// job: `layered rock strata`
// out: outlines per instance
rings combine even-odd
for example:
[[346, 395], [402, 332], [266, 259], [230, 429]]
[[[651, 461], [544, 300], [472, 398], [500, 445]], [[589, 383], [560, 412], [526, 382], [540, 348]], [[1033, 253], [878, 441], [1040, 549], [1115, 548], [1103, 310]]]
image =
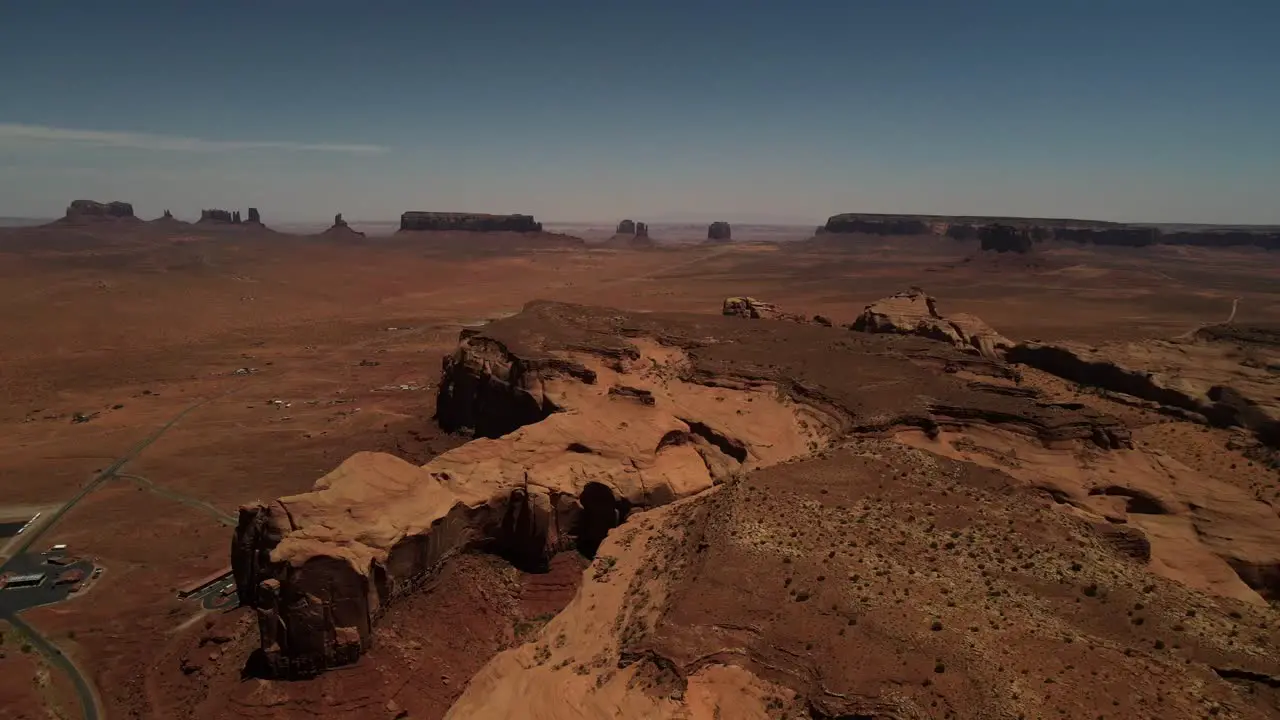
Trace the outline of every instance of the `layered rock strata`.
[[743, 322], [733, 317], [640, 313], [540, 302], [528, 305], [522, 313], [463, 334], [458, 349], [444, 364], [437, 406], [438, 422], [447, 429], [474, 431], [478, 438], [419, 467], [388, 455], [359, 452], [317, 483], [314, 491], [242, 508], [231, 555], [242, 603], [258, 614], [263, 662], [276, 675], [305, 675], [352, 661], [372, 642], [372, 628], [388, 603], [416, 588], [453, 554], [477, 547], [497, 552], [524, 566], [537, 566], [558, 549], [576, 547], [591, 555], [608, 531], [634, 512], [696, 494], [750, 470], [810, 454], [851, 433], [886, 433], [910, 427], [931, 435], [962, 427], [997, 426], [1044, 444], [1084, 442], [1104, 450], [1129, 444], [1123, 424], [1087, 410], [1044, 402], [964, 377], [1008, 377], [1003, 366], [915, 336], [855, 334], [813, 324]]

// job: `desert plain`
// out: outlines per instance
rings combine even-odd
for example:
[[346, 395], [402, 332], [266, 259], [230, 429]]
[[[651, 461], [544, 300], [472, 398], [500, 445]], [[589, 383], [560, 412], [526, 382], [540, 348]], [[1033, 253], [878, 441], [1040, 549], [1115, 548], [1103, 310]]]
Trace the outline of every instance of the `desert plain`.
[[[1125, 362], [1189, 386], [1232, 387], [1243, 376], [1264, 416], [1280, 402], [1280, 255], [1261, 247], [1122, 246], [1043, 240], [1029, 254], [982, 251], [977, 240], [936, 235], [814, 234], [812, 227], [735, 230], [734, 242], [669, 242], [650, 247], [573, 240], [573, 227], [528, 233], [446, 231], [304, 235], [200, 223], [103, 221], [0, 230], [0, 425], [0, 521], [55, 517], [32, 550], [63, 544], [104, 571], [64, 601], [23, 610], [20, 617], [87, 679], [96, 716], [116, 718], [871, 718], [1280, 718], [1280, 478], [1265, 424], [1136, 394], [1018, 362], [1015, 345], [1065, 343], [1128, 352]], [[374, 458], [332, 488], [431, 469], [486, 462], [482, 485], [511, 470], [500, 458], [529, 457], [523, 473], [594, 467], [627, 505], [584, 549], [581, 529], [564, 528], [526, 562], [479, 529], [380, 607], [357, 660], [300, 678], [263, 671], [262, 606], [208, 608], [178, 590], [229, 566], [249, 508], [302, 497], [352, 456]], [[589, 369], [590, 382], [542, 376], [548, 416], [476, 440], [469, 423], [440, 423], [436, 399], [463, 392], [444, 359], [466, 364], [459, 335], [497, 341], [518, 365], [554, 358]], [[0, 660], [0, 717], [81, 717], [83, 696], [66, 671], [7, 625]], [[998, 359], [930, 337], [886, 337], [848, 329], [872, 304], [916, 286], [934, 298], [941, 316], [974, 315], [1009, 342]], [[344, 523], [351, 506], [314, 500], [327, 548], [378, 545]], [[614, 463], [663, 467], [672, 492], [625, 497]], [[760, 299], [795, 317], [730, 318], [721, 311], [730, 297]], [[371, 512], [413, 514], [414, 507], [374, 493]], [[626, 441], [645, 437], [649, 422], [664, 441], [636, 456]], [[449, 503], [467, 503], [469, 487], [449, 487]], [[22, 536], [4, 539], [6, 560]], [[1193, 359], [1170, 370], [1170, 355]]]

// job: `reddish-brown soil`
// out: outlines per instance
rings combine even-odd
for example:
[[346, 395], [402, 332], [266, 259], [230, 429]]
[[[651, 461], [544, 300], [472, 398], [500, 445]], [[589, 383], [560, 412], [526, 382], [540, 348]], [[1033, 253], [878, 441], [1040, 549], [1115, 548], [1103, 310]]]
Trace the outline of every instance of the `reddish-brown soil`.
[[[725, 296], [750, 294], [791, 310], [850, 322], [866, 303], [910, 285], [922, 285], [951, 312], [972, 312], [1012, 339], [1069, 339], [1087, 342], [1173, 335], [1225, 317], [1239, 296], [1238, 322], [1277, 322], [1280, 317], [1274, 258], [1260, 252], [1165, 247], [1137, 250], [1067, 247], [1046, 249], [1043, 264], [1020, 271], [981, 262], [960, 262], [974, 248], [950, 241], [874, 239], [863, 248], [838, 252], [774, 246], [690, 248], [647, 252], [579, 249], [433, 250], [429, 237], [338, 242], [278, 235], [226, 234], [188, 227], [104, 232], [90, 228], [0, 232], [0, 430], [5, 438], [2, 506], [57, 505], [157, 428], [196, 407], [121, 470], [230, 516], [244, 503], [303, 491], [357, 449], [390, 452], [419, 464], [464, 440], [442, 433], [431, 420], [442, 355], [453, 349], [461, 325], [515, 312], [530, 299], [542, 298], [649, 311], [717, 312]], [[567, 555], [547, 575], [522, 576], [496, 559], [472, 556], [447, 566], [431, 588], [395, 606], [379, 626], [376, 648], [354, 668], [291, 683], [241, 678], [257, 635], [249, 612], [211, 613], [176, 598], [175, 587], [227, 565], [230, 530], [215, 513], [149, 490], [137, 481], [119, 477], [92, 492], [41, 539], [93, 557], [108, 570], [85, 596], [23, 615], [89, 672], [111, 718], [338, 717], [440, 717], [478, 668], [565, 605], [582, 576]], [[1136, 417], [1135, 439], [1274, 503], [1276, 476], [1225, 447], [1232, 436], [1116, 404], [1046, 377], [1036, 380], [1108, 412]], [[17, 717], [41, 700], [24, 686], [35, 671], [7, 647], [0, 671], [0, 715]], [[1061, 699], [1042, 706], [1046, 717], [1106, 710]], [[1153, 714], [1159, 707], [1158, 682], [1135, 679], [1135, 694]], [[926, 648], [927, 670], [951, 645]], [[1127, 619], [1094, 613], [1080, 622], [1105, 623]], [[1060, 644], [1037, 649], [1067, 664]], [[88, 423], [71, 423], [74, 412], [93, 415]], [[909, 662], [902, 681], [920, 682]], [[1158, 639], [1143, 629], [1134, 646]]]

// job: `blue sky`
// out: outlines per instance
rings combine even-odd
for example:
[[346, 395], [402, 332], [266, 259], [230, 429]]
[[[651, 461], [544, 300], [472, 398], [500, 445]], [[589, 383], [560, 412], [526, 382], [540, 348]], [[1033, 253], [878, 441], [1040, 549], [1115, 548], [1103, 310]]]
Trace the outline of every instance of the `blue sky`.
[[783, 0], [368, 2], [305, 1], [100, 3], [11, 0], [0, 7], [0, 215], [57, 216], [73, 197], [130, 200], [144, 217], [170, 209], [187, 218], [203, 207], [260, 207], [268, 221], [324, 221], [338, 211], [355, 220], [392, 220], [406, 209], [530, 212], [545, 220], [704, 219], [815, 224], [840, 211], [999, 214], [1175, 222], [1280, 223], [1280, 3], [1274, 0], [830, 1]]

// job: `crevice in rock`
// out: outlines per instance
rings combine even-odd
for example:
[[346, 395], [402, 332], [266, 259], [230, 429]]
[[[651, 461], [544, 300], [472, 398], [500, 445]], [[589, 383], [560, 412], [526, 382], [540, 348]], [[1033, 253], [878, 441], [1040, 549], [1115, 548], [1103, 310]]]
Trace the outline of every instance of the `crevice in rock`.
[[740, 463], [745, 463], [749, 454], [745, 445], [742, 441], [723, 435], [704, 423], [684, 418], [678, 418], [688, 425], [691, 433], [701, 437], [725, 454]]
[[1261, 684], [1273, 688], [1280, 689], [1280, 677], [1263, 673], [1237, 668], [1221, 667], [1213, 666], [1214, 672], [1220, 677], [1226, 680]]
[[1089, 495], [1095, 496], [1101, 495], [1122, 497], [1126, 499], [1126, 512], [1133, 514], [1162, 515], [1170, 514], [1169, 509], [1155, 496], [1140, 490], [1114, 485], [1089, 489]]

